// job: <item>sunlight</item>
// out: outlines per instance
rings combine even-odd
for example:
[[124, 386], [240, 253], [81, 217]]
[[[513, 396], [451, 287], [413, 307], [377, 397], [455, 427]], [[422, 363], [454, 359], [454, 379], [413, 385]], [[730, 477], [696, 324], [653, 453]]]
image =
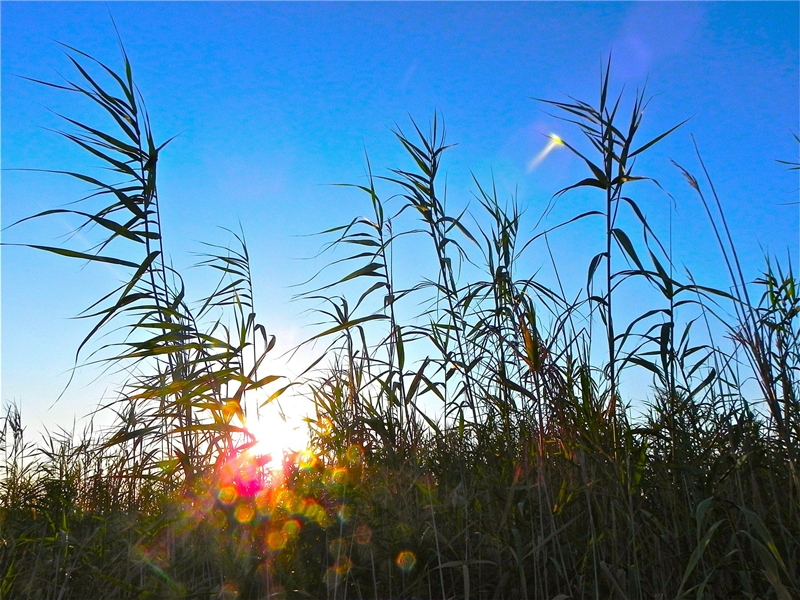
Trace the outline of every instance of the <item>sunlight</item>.
[[257, 456], [269, 456], [269, 460], [266, 464], [267, 468], [272, 471], [282, 470], [284, 455], [300, 452], [306, 449], [308, 442], [308, 437], [305, 424], [299, 419], [291, 419], [285, 420], [279, 415], [277, 410], [270, 410], [262, 413], [258, 419], [248, 424], [247, 429], [255, 438], [255, 446], [251, 449], [251, 453]]
[[[269, 458], [264, 464], [269, 471], [280, 471], [283, 467], [284, 457], [288, 454], [302, 453], [309, 446], [309, 430], [306, 417], [313, 408], [297, 387], [290, 387], [288, 383], [298, 381], [299, 375], [313, 359], [308, 350], [303, 349], [290, 353], [277, 354], [277, 350], [273, 349], [260, 366], [258, 378], [267, 373], [279, 378], [270, 389], [262, 388], [249, 393], [242, 400], [246, 416], [245, 427], [253, 436], [255, 444], [249, 451], [252, 456]], [[302, 340], [299, 331], [294, 328], [278, 328], [273, 331], [282, 347], [296, 347]], [[270, 399], [277, 389], [284, 386], [289, 389], [278, 398]], [[249, 363], [247, 368], [252, 368]]]
[[527, 172], [529, 173], [535, 169], [556, 147], [564, 145], [564, 143], [560, 137], [555, 134], [550, 134], [548, 137], [549, 141], [541, 151], [528, 163]]

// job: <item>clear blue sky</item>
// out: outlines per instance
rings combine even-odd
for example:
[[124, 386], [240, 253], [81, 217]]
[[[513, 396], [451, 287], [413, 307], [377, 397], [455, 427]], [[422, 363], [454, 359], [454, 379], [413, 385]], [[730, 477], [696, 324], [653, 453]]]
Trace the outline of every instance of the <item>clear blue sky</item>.
[[[703, 282], [724, 284], [718, 253], [699, 202], [668, 160], [673, 159], [697, 171], [689, 134], [695, 135], [722, 198], [750, 277], [757, 276], [763, 252], [798, 254], [798, 178], [774, 160], [796, 160], [798, 148], [790, 134], [799, 132], [798, 3], [413, 3], [401, 4], [143, 3], [2, 3], [2, 225], [75, 199], [83, 190], [56, 178], [6, 169], [82, 167], [87, 160], [44, 128], [60, 126], [47, 107], [85, 119], [93, 118], [75, 98], [25, 82], [16, 76], [52, 79], [71, 68], [52, 40], [64, 41], [116, 67], [120, 62], [109, 7], [118, 25], [159, 139], [180, 134], [161, 158], [160, 187], [167, 250], [178, 268], [192, 263], [199, 240], [226, 242], [216, 225], [236, 228], [240, 218], [250, 243], [260, 317], [285, 349], [307, 334], [299, 305], [289, 303], [290, 286], [308, 277], [321, 262], [297, 260], [314, 254], [321, 240], [297, 237], [342, 223], [368, 208], [359, 194], [324, 184], [364, 181], [364, 147], [376, 172], [408, 164], [389, 131], [396, 124], [407, 127], [409, 114], [424, 125], [437, 109], [446, 121], [449, 140], [458, 144], [445, 163], [451, 207], [465, 206], [471, 197], [470, 172], [487, 182], [493, 172], [502, 196], [516, 192], [531, 216], [525, 235], [554, 192], [584, 175], [580, 162], [565, 151], [553, 152], [533, 173], [525, 168], [552, 132], [576, 141], [577, 133], [548, 117], [531, 97], [596, 101], [601, 63], [613, 52], [613, 89], [632, 92], [646, 82], [655, 98], [645, 117], [643, 137], [652, 136], [690, 116], [691, 121], [641, 161], [641, 172], [654, 176], [676, 198], [675, 253]], [[64, 384], [75, 348], [89, 324], [68, 320], [116, 282], [113, 270], [80, 265], [20, 248], [4, 248], [2, 258], [2, 402], [19, 401], [28, 424], [35, 429], [87, 413], [110, 383], [95, 371], [82, 373], [58, 405], [47, 413]], [[587, 226], [554, 240], [556, 256], [577, 281], [585, 281], [586, 260], [600, 240]], [[3, 232], [5, 242], [53, 243], [69, 226], [55, 219]], [[663, 195], [642, 187], [641, 203], [658, 231], [665, 232], [668, 202]], [[590, 194], [564, 198], [550, 222], [597, 203]], [[536, 254], [530, 258], [530, 272], [547, 262]]]

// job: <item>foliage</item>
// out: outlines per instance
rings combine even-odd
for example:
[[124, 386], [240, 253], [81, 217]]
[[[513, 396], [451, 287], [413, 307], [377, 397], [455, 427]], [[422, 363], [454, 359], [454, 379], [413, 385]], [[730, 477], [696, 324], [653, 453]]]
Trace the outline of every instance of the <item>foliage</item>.
[[[129, 270], [130, 278], [83, 313], [94, 322], [77, 355], [109, 324], [123, 322], [124, 338], [94, 350], [91, 357], [132, 374], [114, 405], [118, 427], [108, 435], [58, 433], [39, 449], [26, 443], [18, 412], [12, 407], [4, 418], [0, 564], [0, 595], [24, 598], [266, 598], [270, 597], [591, 598], [791, 598], [800, 593], [800, 482], [798, 478], [800, 333], [797, 283], [791, 267], [771, 258], [754, 283], [745, 279], [718, 196], [698, 152], [705, 183], [679, 167], [706, 210], [731, 279], [731, 290], [717, 290], [675, 275], [674, 261], [632, 191], [655, 182], [636, 170], [635, 159], [678, 127], [642, 143], [638, 135], [647, 97], [638, 93], [623, 118], [624, 97], [609, 96], [610, 62], [603, 71], [597, 107], [581, 101], [546, 102], [584, 138], [560, 142], [587, 165], [587, 177], [555, 194], [596, 193], [599, 207], [525, 238], [524, 216], [515, 199], [501, 201], [494, 186], [474, 180], [479, 214], [448, 212], [439, 173], [447, 150], [443, 121], [435, 114], [429, 130], [394, 131], [411, 165], [375, 177], [368, 163], [368, 184], [345, 187], [367, 197], [370, 213], [324, 232], [336, 275], [301, 294], [329, 322], [307, 342], [326, 341], [326, 351], [301, 379], [276, 388], [267, 403], [295, 384], [312, 398], [317, 413], [310, 420], [311, 445], [275, 473], [250, 451], [244, 399], [278, 379], [258, 372], [274, 341], [256, 321], [245, 235], [234, 234], [235, 248], [212, 245], [202, 264], [220, 275], [219, 285], [193, 309], [187, 301], [180, 276], [165, 260], [156, 181], [159, 151], [126, 55], [121, 75], [77, 50], [69, 49], [81, 83], [46, 84], [85, 97], [112, 117], [116, 130], [105, 131], [65, 118], [78, 132], [61, 134], [105, 163], [111, 175], [103, 180], [75, 172], [55, 171], [95, 186], [87, 210], [55, 209], [29, 218], [69, 213], [106, 234], [94, 249], [29, 246], [84, 261], [113, 263]], [[589, 218], [603, 222], [597, 234], [603, 250], [591, 259], [576, 297], [565, 290], [555, 260], [557, 287], [525, 272], [524, 253], [539, 249], [546, 257], [555, 230]], [[408, 285], [398, 280], [393, 267], [408, 241], [429, 251], [435, 270]], [[623, 286], [643, 291], [652, 304], [634, 316], [614, 302]], [[625, 387], [631, 369], [652, 375], [653, 394]], [[647, 407], [644, 415], [634, 418], [631, 401]], [[750, 376], [759, 384], [756, 397], [745, 383]], [[89, 65], [108, 78], [105, 85], [90, 73]]]

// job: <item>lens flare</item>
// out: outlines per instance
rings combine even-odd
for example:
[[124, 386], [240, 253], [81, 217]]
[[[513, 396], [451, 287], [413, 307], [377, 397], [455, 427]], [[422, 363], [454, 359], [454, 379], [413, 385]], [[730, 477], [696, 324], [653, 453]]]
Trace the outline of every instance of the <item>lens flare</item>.
[[227, 485], [219, 489], [217, 497], [221, 503], [228, 505], [233, 504], [238, 499], [239, 495], [235, 486], [231, 485]]
[[335, 563], [334, 568], [339, 575], [343, 576], [347, 574], [352, 568], [353, 564], [352, 560], [348, 557], [343, 557]]
[[548, 143], [545, 146], [527, 165], [527, 172], [529, 173], [533, 171], [553, 150], [559, 146], [563, 146], [564, 144], [563, 140], [555, 134], [550, 134]]
[[306, 513], [307, 508], [306, 505], [306, 501], [302, 498], [298, 496], [293, 496], [288, 504], [286, 505], [289, 513], [293, 515], [303, 516], [307, 516]]
[[364, 545], [370, 544], [372, 535], [372, 531], [370, 527], [365, 524], [361, 524], [356, 527], [354, 533], [354, 538], [357, 544]]
[[328, 549], [331, 556], [337, 559], [347, 554], [347, 541], [341, 538], [332, 540], [329, 544]]
[[398, 555], [395, 562], [398, 567], [404, 572], [410, 572], [415, 567], [417, 560], [416, 556], [414, 552], [409, 550], [402, 550]]
[[283, 526], [283, 530], [288, 536], [293, 537], [299, 534], [301, 527], [300, 522], [296, 519], [288, 519]]
[[311, 499], [306, 499], [303, 503], [302, 513], [301, 514], [309, 520], [314, 521], [323, 527], [330, 523], [330, 519], [324, 508], [317, 502]]
[[254, 497], [255, 506], [260, 516], [267, 516], [272, 512], [273, 508], [272, 495], [269, 489], [261, 489]]
[[235, 584], [229, 582], [221, 585], [217, 594], [215, 596], [221, 600], [236, 600], [239, 596], [239, 591]]
[[240, 524], [245, 524], [251, 522], [255, 516], [256, 511], [254, 507], [249, 503], [242, 503], [237, 506], [234, 512], [234, 516]]
[[347, 449], [345, 454], [345, 458], [348, 462], [352, 464], [356, 464], [360, 463], [363, 457], [363, 448], [357, 445], [350, 445]]
[[342, 468], [338, 468], [331, 470], [329, 475], [331, 484], [335, 485], [340, 486], [346, 485], [348, 481], [348, 473], [346, 469]]
[[285, 531], [281, 530], [273, 530], [268, 533], [266, 541], [269, 548], [274, 551], [282, 549], [286, 544], [288, 540], [288, 535]]
[[208, 515], [208, 521], [214, 529], [220, 530], [226, 525], [227, 519], [225, 512], [219, 509], [215, 509]]
[[352, 518], [353, 514], [353, 510], [349, 505], [345, 504], [341, 504], [335, 508], [335, 514], [340, 523], [345, 523], [349, 522]]
[[314, 468], [318, 463], [318, 459], [314, 451], [309, 448], [305, 449], [299, 453], [298, 460], [298, 465], [300, 469], [305, 470], [310, 470]]
[[338, 584], [340, 579], [340, 575], [335, 567], [331, 567], [326, 570], [324, 578], [326, 586], [330, 589], [335, 588]]

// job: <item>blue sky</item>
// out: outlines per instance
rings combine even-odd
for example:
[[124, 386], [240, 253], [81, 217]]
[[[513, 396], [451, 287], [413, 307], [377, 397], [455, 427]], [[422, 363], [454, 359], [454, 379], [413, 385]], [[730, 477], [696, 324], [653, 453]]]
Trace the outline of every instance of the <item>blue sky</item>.
[[[408, 163], [389, 130], [409, 127], [409, 114], [424, 126], [438, 110], [447, 124], [448, 140], [457, 144], [445, 161], [449, 205], [457, 210], [472, 200], [471, 172], [485, 183], [494, 175], [502, 198], [515, 193], [530, 215], [526, 235], [554, 192], [584, 176], [580, 161], [561, 148], [530, 173], [526, 167], [552, 132], [577, 143], [578, 133], [547, 115], [533, 97], [561, 100], [571, 96], [596, 103], [601, 65], [612, 52], [612, 88], [632, 94], [645, 84], [654, 98], [645, 116], [642, 137], [651, 137], [690, 116], [690, 122], [642, 158], [639, 172], [655, 177], [677, 202], [673, 220], [676, 257], [707, 284], [725, 284], [720, 260], [701, 206], [669, 159], [698, 172], [690, 135], [696, 138], [723, 201], [750, 278], [757, 276], [764, 252], [798, 255], [798, 177], [774, 161], [796, 159], [800, 88], [798, 72], [799, 3], [600, 3], [195, 3], [2, 3], [2, 225], [76, 199], [83, 190], [56, 178], [7, 169], [83, 167], [91, 163], [46, 129], [60, 126], [47, 107], [89, 121], [95, 117], [76, 99], [22, 80], [16, 76], [52, 79], [70, 67], [52, 40], [75, 46], [113, 66], [121, 64], [109, 13], [113, 13], [160, 140], [179, 134], [161, 158], [160, 191], [168, 255], [180, 269], [192, 263], [200, 241], [226, 242], [218, 226], [237, 228], [240, 219], [250, 244], [260, 319], [286, 349], [310, 333], [290, 286], [308, 278], [325, 260], [310, 260], [322, 240], [303, 236], [347, 221], [368, 208], [360, 194], [325, 184], [364, 182], [364, 149], [377, 173]], [[20, 402], [24, 417], [34, 429], [85, 415], [114, 383], [97, 370], [85, 369], [54, 408], [49, 408], [65, 384], [75, 349], [89, 324], [70, 319], [116, 282], [114, 270], [79, 265], [19, 248], [2, 249], [2, 402]], [[585, 282], [586, 261], [600, 241], [599, 231], [581, 225], [553, 240], [554, 252], [566, 272]], [[55, 219], [2, 232], [4, 242], [52, 243], [69, 231], [68, 223]], [[657, 230], [664, 234], [669, 213], [665, 194], [643, 187], [639, 199]], [[564, 197], [550, 218], [551, 224], [599, 202], [588, 193]], [[526, 266], [533, 272], [549, 261], [534, 253]], [[203, 284], [189, 273], [189, 285]]]

